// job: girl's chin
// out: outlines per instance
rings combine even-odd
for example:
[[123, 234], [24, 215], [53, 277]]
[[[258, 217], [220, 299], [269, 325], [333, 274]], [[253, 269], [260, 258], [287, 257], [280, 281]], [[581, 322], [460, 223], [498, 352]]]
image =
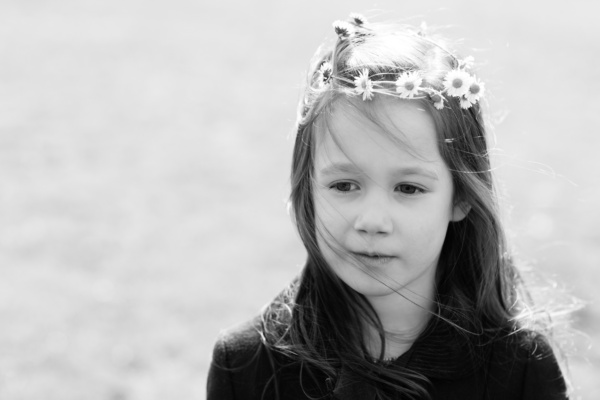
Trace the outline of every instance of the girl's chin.
[[[392, 289], [385, 287], [373, 288], [363, 288], [365, 287], [352, 288], [358, 293], [359, 293], [367, 298], [385, 297], [393, 294], [397, 294], [394, 289]], [[401, 296], [400, 294], [397, 295]]]

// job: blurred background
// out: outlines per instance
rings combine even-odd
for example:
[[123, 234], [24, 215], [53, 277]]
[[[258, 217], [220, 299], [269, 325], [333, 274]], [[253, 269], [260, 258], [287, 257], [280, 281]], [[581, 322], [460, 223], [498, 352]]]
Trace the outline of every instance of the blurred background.
[[77, 0], [1, 0], [0, 15], [0, 399], [94, 400], [203, 399], [213, 343], [220, 330], [251, 317], [300, 271], [305, 254], [287, 214], [288, 179], [296, 104], [307, 63], [319, 43], [333, 36], [331, 22], [357, 10], [378, 20], [402, 20], [415, 25], [443, 26], [446, 36], [463, 40], [459, 48], [480, 62], [496, 138], [496, 163], [509, 210], [510, 231], [519, 257], [557, 283], [556, 292], [565, 289], [588, 304], [573, 316], [579, 333], [572, 338], [579, 352], [569, 360], [575, 399], [600, 399], [600, 290], [600, 156], [600, 77], [596, 2], [581, 0], [566, 2], [528, 1], [306, 1]]

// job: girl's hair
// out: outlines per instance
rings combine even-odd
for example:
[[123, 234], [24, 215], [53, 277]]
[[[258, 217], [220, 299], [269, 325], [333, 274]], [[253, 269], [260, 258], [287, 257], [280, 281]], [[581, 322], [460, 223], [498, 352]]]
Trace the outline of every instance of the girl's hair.
[[[452, 327], [458, 334], [468, 337], [475, 352], [476, 344], [522, 328], [520, 317], [527, 299], [518, 273], [510, 256], [499, 215], [497, 196], [493, 182], [484, 122], [479, 102], [465, 108], [461, 98], [448, 95], [443, 81], [448, 73], [461, 67], [462, 61], [450, 52], [442, 39], [405, 26], [393, 26], [366, 22], [363, 17], [355, 16], [347, 23], [336, 26], [338, 38], [332, 46], [319, 48], [310, 66], [307, 84], [300, 102], [291, 174], [291, 205], [296, 225], [308, 255], [302, 274], [263, 314], [264, 337], [266, 345], [300, 361], [307, 380], [315, 370], [333, 378], [342, 363], [360, 378], [374, 384], [383, 398], [392, 391], [403, 393], [407, 398], [427, 396], [427, 378], [404, 368], [384, 368], [381, 364], [369, 361], [363, 340], [366, 324], [376, 328], [382, 343], [381, 358], [385, 347], [385, 332], [376, 314], [366, 299], [339, 279], [327, 264], [317, 243], [318, 229], [315, 212], [313, 182], [316, 126], [327, 118], [335, 102], [356, 94], [355, 80], [366, 72], [374, 88], [375, 97], [395, 93], [385, 86], [407, 72], [417, 72], [422, 80], [422, 95], [411, 98], [431, 114], [435, 122], [440, 153], [452, 175], [455, 204], [466, 204], [471, 209], [463, 220], [450, 223], [437, 267], [435, 317]], [[434, 106], [432, 99], [436, 93], [444, 96], [442, 110]]]

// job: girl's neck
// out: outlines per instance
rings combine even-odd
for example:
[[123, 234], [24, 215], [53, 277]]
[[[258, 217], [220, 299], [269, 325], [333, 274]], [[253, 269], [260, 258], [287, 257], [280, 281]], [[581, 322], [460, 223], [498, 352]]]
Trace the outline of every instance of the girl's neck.
[[[367, 298], [380, 319], [386, 334], [386, 345], [384, 358], [395, 358], [407, 351], [425, 328], [430, 319], [434, 304], [433, 295], [425, 296], [392, 293], [386, 296], [373, 297]], [[379, 357], [381, 346], [379, 335], [375, 327], [368, 326], [365, 341], [371, 356]]]

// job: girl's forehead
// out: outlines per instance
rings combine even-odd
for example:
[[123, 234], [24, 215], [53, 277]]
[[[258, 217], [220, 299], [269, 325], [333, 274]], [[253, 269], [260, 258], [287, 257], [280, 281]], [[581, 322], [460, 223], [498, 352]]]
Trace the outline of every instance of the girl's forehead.
[[325, 152], [329, 154], [339, 152], [361, 154], [361, 149], [371, 148], [371, 153], [379, 149], [382, 154], [393, 154], [403, 153], [404, 155], [432, 161], [440, 160], [435, 122], [430, 114], [420, 102], [411, 100], [380, 98], [376, 96], [373, 100], [366, 102], [354, 98], [346, 99], [340, 99], [330, 106], [330, 110], [318, 119], [314, 131], [316, 156]]

